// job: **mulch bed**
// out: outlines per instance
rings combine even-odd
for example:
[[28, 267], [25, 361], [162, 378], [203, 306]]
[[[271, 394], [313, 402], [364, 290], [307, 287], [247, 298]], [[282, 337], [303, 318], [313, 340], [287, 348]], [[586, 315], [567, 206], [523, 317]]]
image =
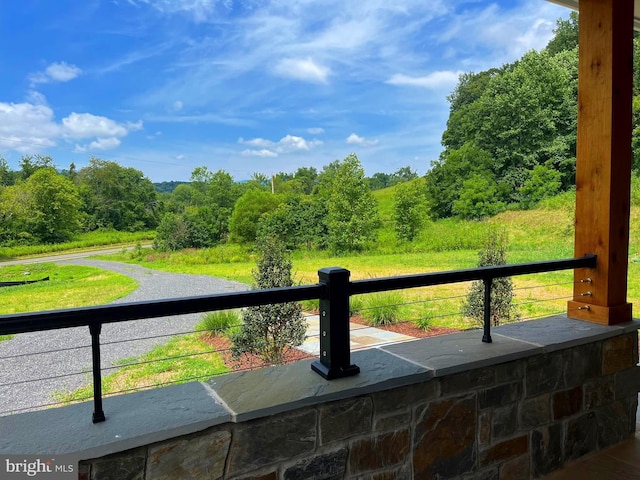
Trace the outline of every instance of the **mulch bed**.
[[[434, 326], [430, 326], [427, 330], [422, 329], [411, 322], [404, 322], [385, 326], [376, 326], [375, 328], [409, 336], [417, 338], [423, 338], [441, 335], [445, 335], [459, 332], [460, 330], [452, 328]], [[350, 322], [369, 327], [370, 326], [362, 317], [357, 316], [351, 317]]]
[[[230, 351], [231, 343], [227, 337], [219, 335], [213, 336], [204, 333], [201, 338], [216, 351], [218, 351], [226, 366], [233, 371], [250, 370], [260, 368], [267, 366], [258, 356], [246, 354], [239, 359], [233, 359]], [[377, 328], [417, 338], [422, 338], [440, 335], [444, 335], [458, 332], [459, 330], [451, 328], [433, 326], [426, 330], [421, 329], [411, 322], [407, 322], [384, 326], [378, 326]], [[291, 348], [285, 355], [285, 363], [293, 363], [302, 360], [314, 358], [315, 356], [301, 350]], [[351, 317], [350, 322], [365, 326], [370, 326], [360, 317]]]

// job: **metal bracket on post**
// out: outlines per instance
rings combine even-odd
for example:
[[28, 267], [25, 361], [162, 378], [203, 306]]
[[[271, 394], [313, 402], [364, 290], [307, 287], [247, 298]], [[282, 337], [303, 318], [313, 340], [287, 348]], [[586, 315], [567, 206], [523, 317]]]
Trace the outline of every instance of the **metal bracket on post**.
[[92, 356], [93, 376], [94, 398], [94, 410], [92, 419], [93, 423], [105, 422], [106, 418], [103, 410], [102, 401], [101, 364], [100, 357], [100, 342], [99, 338], [101, 331], [102, 323], [93, 323], [89, 325], [92, 342]]
[[491, 332], [490, 333], [491, 325], [491, 294], [492, 288], [493, 278], [483, 278], [484, 286], [484, 334], [481, 342], [488, 343], [492, 343]]
[[357, 375], [360, 371], [359, 367], [350, 363], [349, 299], [349, 283], [350, 271], [337, 267], [331, 267], [318, 270], [320, 284], [325, 285], [325, 291], [320, 301], [320, 359], [315, 361], [311, 365], [312, 370], [328, 380]]

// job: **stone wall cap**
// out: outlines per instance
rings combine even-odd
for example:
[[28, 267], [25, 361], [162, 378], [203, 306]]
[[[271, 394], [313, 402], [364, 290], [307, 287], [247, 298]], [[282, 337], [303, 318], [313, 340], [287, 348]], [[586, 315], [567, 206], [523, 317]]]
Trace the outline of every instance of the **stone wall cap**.
[[360, 367], [360, 375], [327, 381], [311, 370], [310, 361], [297, 362], [287, 365], [257, 370], [233, 373], [215, 378], [207, 382], [226, 404], [233, 413], [234, 421], [245, 421], [317, 404], [375, 392], [429, 380], [433, 375], [434, 371], [392, 354], [376, 348], [354, 352], [351, 357], [352, 362]]
[[204, 385], [194, 382], [106, 398], [102, 401], [107, 421], [92, 424], [93, 402], [86, 402], [58, 408], [20, 414], [0, 418], [0, 453], [5, 454], [73, 454], [83, 459], [95, 458], [198, 431], [230, 421], [232, 416]]

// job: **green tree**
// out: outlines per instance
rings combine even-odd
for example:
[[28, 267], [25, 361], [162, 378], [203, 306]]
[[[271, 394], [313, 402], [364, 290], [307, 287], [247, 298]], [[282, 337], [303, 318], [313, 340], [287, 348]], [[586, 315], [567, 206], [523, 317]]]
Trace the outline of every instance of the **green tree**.
[[554, 30], [554, 37], [549, 42], [546, 47], [547, 52], [553, 55], [564, 51], [573, 50], [578, 47], [578, 12], [572, 11], [567, 19], [558, 19], [556, 22], [556, 27]]
[[306, 196], [298, 194], [287, 195], [284, 202], [273, 211], [261, 217], [258, 226], [258, 238], [273, 237], [277, 238], [285, 244], [287, 248], [293, 249], [302, 246], [308, 249], [326, 247], [327, 239], [327, 229], [324, 221], [327, 214], [327, 206], [315, 196]]
[[395, 230], [398, 238], [402, 240], [410, 242], [415, 238], [423, 227], [427, 219], [427, 215], [426, 200], [424, 190], [424, 182], [415, 180], [413, 181], [400, 184], [396, 187], [394, 198], [394, 213], [393, 217]]
[[76, 187], [70, 180], [59, 174], [52, 168], [40, 168], [27, 179], [25, 186], [32, 199], [33, 213], [29, 221], [31, 233], [42, 242], [51, 243], [70, 240], [80, 227], [80, 211], [81, 201]]
[[480, 219], [495, 215], [506, 208], [506, 204], [500, 200], [502, 196], [497, 184], [489, 178], [478, 174], [474, 174], [464, 181], [464, 182], [458, 198], [453, 205], [453, 213], [463, 218], [470, 219]]
[[410, 181], [418, 177], [417, 173], [409, 166], [405, 166], [400, 168], [395, 172], [391, 175], [390, 182], [391, 186]]
[[526, 209], [535, 207], [542, 199], [554, 196], [558, 194], [560, 190], [561, 184], [560, 180], [561, 176], [560, 172], [545, 166], [538, 165], [528, 172], [529, 177], [519, 191], [521, 207]]
[[[490, 153], [493, 159], [493, 171], [499, 179], [513, 170], [523, 169], [530, 170], [536, 165], [545, 164], [551, 157], [549, 150], [553, 150], [555, 156], [575, 157], [575, 122], [570, 121], [576, 113], [572, 84], [572, 72], [567, 71], [565, 63], [559, 64], [560, 60], [544, 52], [531, 51], [527, 53], [510, 69], [492, 79], [479, 101], [479, 120], [481, 124], [477, 130], [474, 141], [481, 148]], [[566, 137], [566, 141], [562, 143], [566, 148], [566, 152], [557, 152], [557, 137]], [[514, 192], [520, 185], [509, 185]]]
[[457, 149], [450, 149], [442, 153], [440, 160], [435, 163], [425, 177], [425, 185], [429, 212], [433, 218], [444, 218], [454, 216], [454, 203], [459, 200], [465, 181], [472, 175], [484, 178], [489, 182], [495, 182], [492, 170], [492, 159], [489, 153], [477, 147], [471, 142], [467, 142]]
[[296, 170], [294, 176], [294, 180], [298, 181], [302, 186], [302, 193], [309, 195], [313, 192], [314, 188], [318, 185], [319, 180], [319, 176], [316, 168], [312, 167], [301, 167]]
[[[249, 307], [242, 311], [243, 323], [241, 328], [236, 334], [232, 335], [232, 353], [235, 358], [239, 358], [244, 354], [252, 354], [257, 355], [267, 364], [282, 364], [285, 360], [287, 352], [292, 348], [301, 345], [305, 339], [306, 329], [306, 324], [300, 304], [295, 302]], [[254, 289], [262, 289], [293, 286], [292, 263], [282, 243], [268, 236], [259, 246], [259, 259], [257, 263], [257, 269], [253, 270]]]
[[38, 169], [45, 168], [51, 168], [55, 169], [55, 166], [51, 157], [45, 155], [38, 154], [34, 155], [23, 155], [20, 161], [20, 166], [19, 179], [25, 180], [35, 173]]
[[442, 136], [442, 143], [446, 149], [459, 149], [465, 144], [473, 141], [476, 133], [480, 127], [479, 114], [480, 105], [477, 101], [482, 97], [492, 79], [501, 73], [500, 69], [491, 69], [478, 73], [471, 72], [460, 75], [458, 84], [451, 95], [447, 98], [450, 104], [450, 114], [447, 123], [447, 127]]
[[9, 186], [14, 184], [18, 176], [17, 172], [12, 171], [8, 163], [4, 158], [0, 156], [0, 188], [4, 186]]
[[144, 176], [142, 172], [133, 168], [125, 168], [115, 162], [102, 160], [97, 158], [91, 158], [89, 166], [82, 168], [78, 173], [78, 182], [80, 193], [84, 203], [83, 208], [87, 215], [86, 228], [90, 230], [101, 228], [111, 228], [124, 231], [133, 231], [156, 228], [161, 215], [159, 199], [154, 187], [150, 180]]
[[278, 195], [274, 195], [270, 192], [264, 190], [254, 189], [249, 189], [239, 198], [234, 207], [229, 222], [230, 239], [235, 242], [244, 243], [254, 242], [257, 238], [258, 226], [260, 219], [264, 215], [274, 211], [283, 200], [282, 196]]
[[0, 216], [2, 220], [0, 230], [0, 238], [9, 243], [54, 243], [71, 239], [80, 227], [80, 211], [81, 201], [76, 188], [73, 183], [63, 176], [57, 173], [53, 168], [41, 167], [29, 176], [26, 181], [19, 181], [14, 185], [3, 189], [0, 193]]
[[369, 184], [369, 188], [373, 191], [382, 189], [387, 187], [391, 185], [392, 176], [389, 174], [380, 172], [376, 172], [372, 177], [368, 179]]
[[37, 243], [39, 239], [33, 237], [29, 230], [29, 220], [33, 212], [32, 198], [28, 193], [22, 181], [18, 181], [15, 185], [0, 188], [0, 243], [7, 245], [16, 245]]
[[[513, 303], [513, 284], [510, 277], [495, 278], [492, 283], [490, 315], [491, 323], [496, 326], [509, 321], [517, 320], [519, 316], [516, 311], [516, 307]], [[494, 230], [488, 236], [479, 254], [478, 267], [505, 265], [506, 261], [507, 238], [505, 234]], [[463, 314], [482, 324], [484, 319], [484, 283], [480, 281], [474, 281], [463, 305]]]
[[328, 246], [336, 253], [360, 251], [377, 238], [377, 230], [380, 223], [377, 211], [377, 204], [364, 175], [364, 170], [356, 154], [351, 154], [342, 161], [336, 161], [327, 166], [323, 171], [319, 188], [319, 195], [327, 204], [327, 214], [326, 223], [328, 231]]

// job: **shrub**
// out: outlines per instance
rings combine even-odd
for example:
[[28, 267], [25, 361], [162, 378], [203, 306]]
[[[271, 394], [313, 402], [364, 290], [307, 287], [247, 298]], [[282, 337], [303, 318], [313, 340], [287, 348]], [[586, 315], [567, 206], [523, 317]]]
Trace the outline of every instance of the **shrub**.
[[402, 307], [404, 303], [404, 299], [401, 293], [396, 291], [390, 292], [383, 292], [371, 295], [366, 297], [362, 314], [367, 323], [372, 326], [389, 325], [397, 322], [401, 318]]
[[206, 330], [212, 336], [224, 335], [231, 337], [237, 330], [241, 323], [240, 314], [235, 310], [224, 310], [222, 311], [218, 311], [206, 313], [203, 317], [201, 321], [196, 327], [197, 330]]
[[355, 316], [360, 314], [364, 306], [364, 300], [362, 296], [351, 296], [350, 299], [349, 315], [351, 316]]
[[312, 300], [307, 300], [300, 302], [301, 304], [302, 310], [308, 312], [318, 312], [319, 310], [319, 300], [317, 299], [310, 299]]
[[[516, 320], [518, 315], [512, 302], [513, 298], [513, 284], [511, 278], [495, 278], [492, 283], [490, 316], [492, 325], [496, 326], [506, 322]], [[506, 235], [493, 230], [489, 235], [484, 246], [479, 253], [478, 267], [501, 265], [506, 264], [506, 248], [507, 244]], [[463, 312], [465, 316], [470, 317], [480, 323], [484, 322], [484, 281], [474, 281], [463, 305]]]
[[432, 320], [433, 320], [431, 316], [427, 314], [427, 316], [417, 319], [413, 322], [415, 325], [423, 330], [428, 331], [431, 326]]
[[[232, 336], [233, 345], [231, 350], [233, 357], [237, 359], [244, 354], [257, 354], [266, 364], [282, 364], [289, 349], [302, 344], [305, 338], [306, 330], [306, 322], [302, 314], [300, 303], [294, 302], [287, 303], [249, 307], [242, 311], [243, 325], [239, 332]], [[254, 283], [254, 288], [260, 289], [280, 287], [289, 287], [294, 284], [292, 276], [292, 263], [282, 243], [273, 237], [268, 237], [258, 245], [259, 257], [257, 268], [253, 271]]]

